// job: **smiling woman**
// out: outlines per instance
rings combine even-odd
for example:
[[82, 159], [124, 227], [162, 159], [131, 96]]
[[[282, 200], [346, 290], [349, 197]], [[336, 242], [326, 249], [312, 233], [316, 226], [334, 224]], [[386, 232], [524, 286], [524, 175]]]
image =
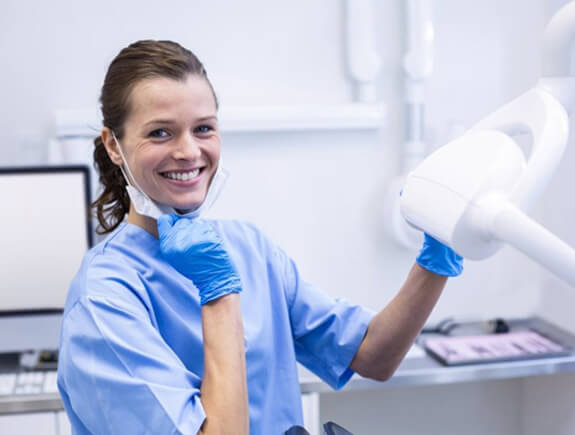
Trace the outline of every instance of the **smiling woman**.
[[[128, 221], [135, 222], [141, 218], [131, 210], [126, 181], [154, 200], [181, 210], [195, 209], [202, 202], [219, 163], [220, 141], [217, 120], [218, 101], [203, 65], [192, 52], [171, 41], [139, 41], [122, 50], [109, 66], [100, 97], [104, 128], [95, 141], [94, 158], [104, 190], [93, 204], [100, 226], [97, 232], [104, 234], [113, 231], [128, 213]], [[144, 223], [149, 230], [156, 225], [144, 219]], [[121, 172], [123, 165], [131, 178]]]
[[[220, 154], [220, 142], [214, 97], [205, 79], [190, 74], [181, 81], [165, 78], [153, 78], [144, 80], [133, 87], [129, 101], [130, 111], [124, 125], [124, 136], [120, 146], [120, 140], [108, 126], [103, 128], [101, 138], [112, 162], [120, 167], [124, 166], [129, 175], [131, 185], [147, 195], [152, 201], [169, 206], [183, 213], [188, 213], [198, 208], [203, 202], [218, 165]], [[147, 216], [134, 207], [138, 202], [132, 201], [127, 221], [145, 227], [150, 233], [155, 233], [155, 216]]]
[[199, 213], [213, 195], [221, 168], [221, 146], [217, 118], [217, 100], [202, 65], [192, 53], [172, 41], [140, 41], [124, 49], [111, 64], [102, 91], [103, 130], [95, 142], [94, 156], [104, 190], [94, 205], [103, 231], [112, 234], [88, 252], [70, 287], [63, 316], [57, 383], [75, 434], [169, 434], [282, 434], [292, 426], [304, 424], [297, 365], [298, 361], [335, 389], [342, 388], [355, 372], [378, 380], [387, 380], [407, 352], [442, 291], [447, 277], [461, 274], [461, 259], [452, 251], [429, 237], [398, 296], [377, 315], [359, 306], [331, 298], [302, 278], [294, 261], [255, 227], [245, 222], [204, 219]]

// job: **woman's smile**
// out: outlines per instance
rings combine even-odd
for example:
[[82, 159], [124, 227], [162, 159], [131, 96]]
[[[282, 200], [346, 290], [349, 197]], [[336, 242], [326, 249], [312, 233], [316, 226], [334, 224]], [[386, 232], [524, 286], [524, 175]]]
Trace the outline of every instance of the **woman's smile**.
[[160, 172], [160, 175], [171, 185], [179, 187], [191, 187], [196, 185], [201, 182], [204, 171], [203, 172], [204, 167], [197, 167], [197, 168], [185, 170], [179, 170]]

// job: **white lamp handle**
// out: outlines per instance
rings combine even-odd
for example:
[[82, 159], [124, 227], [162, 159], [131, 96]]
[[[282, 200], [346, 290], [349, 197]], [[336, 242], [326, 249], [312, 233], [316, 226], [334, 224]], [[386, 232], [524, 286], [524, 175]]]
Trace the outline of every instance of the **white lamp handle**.
[[492, 236], [499, 240], [510, 244], [564, 280], [570, 285], [575, 287], [575, 250], [552, 233], [525, 214], [511, 203], [507, 202], [501, 209], [493, 221], [490, 230]]

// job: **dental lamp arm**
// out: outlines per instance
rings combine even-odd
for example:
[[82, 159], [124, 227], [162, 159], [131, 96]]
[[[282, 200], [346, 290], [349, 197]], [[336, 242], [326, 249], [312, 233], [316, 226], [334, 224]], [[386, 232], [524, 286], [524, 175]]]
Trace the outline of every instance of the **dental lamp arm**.
[[[536, 87], [515, 99], [478, 123], [470, 132], [446, 145], [427, 158], [410, 176], [403, 190], [401, 211], [410, 223], [438, 238], [468, 259], [481, 260], [493, 255], [505, 242], [510, 244], [549, 269], [568, 282], [574, 285], [575, 253], [571, 248], [530, 219], [525, 214], [541, 195], [560, 162], [568, 139], [568, 116], [562, 105], [547, 90]], [[529, 131], [534, 141], [528, 159], [513, 138], [515, 132]]]
[[573, 70], [573, 48], [575, 41], [575, 1], [562, 7], [552, 18], [546, 28], [543, 39], [542, 76], [537, 85], [551, 94], [563, 105], [567, 113], [571, 114], [575, 109], [575, 74]]
[[498, 210], [491, 224], [491, 232], [493, 237], [501, 241], [508, 243], [534, 260], [571, 285], [575, 287], [575, 250], [542, 226], [533, 220], [511, 203], [507, 201], [495, 199], [493, 206]]
[[575, 2], [571, 2], [562, 7], [552, 18], [546, 27], [543, 42], [543, 77], [560, 77], [573, 76], [572, 69], [572, 56], [570, 56], [575, 40]]

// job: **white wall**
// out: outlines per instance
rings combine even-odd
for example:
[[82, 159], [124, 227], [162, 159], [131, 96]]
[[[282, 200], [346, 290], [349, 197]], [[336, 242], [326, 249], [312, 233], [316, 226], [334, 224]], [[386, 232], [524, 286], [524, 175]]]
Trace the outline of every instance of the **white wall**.
[[202, 1], [198, 0], [158, 2], [147, 0], [84, 2], [69, 0], [30, 3], [14, 0], [3, 0], [0, 21], [0, 50], [2, 61], [0, 100], [4, 106], [0, 138], [5, 145], [0, 152], [0, 161], [34, 160], [53, 130], [52, 116], [55, 108], [82, 108], [95, 105], [107, 66], [121, 48], [138, 39], [173, 39], [192, 49], [204, 61], [223, 103], [254, 104], [271, 101], [277, 103], [340, 102], [348, 99], [350, 91], [341, 70], [342, 55], [340, 49], [341, 7], [329, 0], [310, 2], [299, 0], [288, 2], [268, 2], [260, 0], [247, 0], [240, 3], [227, 0]]
[[[352, 100], [353, 89], [347, 79], [342, 44], [343, 2], [330, 0], [275, 2], [260, 0], [169, 1], [161, 5], [156, 1], [103, 1], [87, 3], [69, 0], [29, 3], [13, 0], [4, 0], [0, 24], [0, 108], [0, 164], [25, 164], [46, 161], [47, 140], [54, 135], [54, 110], [94, 107], [107, 65], [123, 45], [144, 38], [175, 39], [196, 52], [205, 64], [223, 105], [340, 103]], [[416, 254], [397, 248], [384, 233], [385, 192], [390, 179], [396, 174], [403, 131], [401, 60], [403, 45], [403, 0], [377, 2], [378, 46], [384, 61], [377, 93], [389, 107], [389, 122], [382, 134], [364, 132], [348, 133], [225, 135], [226, 161], [233, 175], [216, 211], [217, 215], [248, 219], [257, 223], [296, 259], [305, 276], [332, 294], [378, 309], [392, 297], [401, 284]], [[481, 117], [533, 85], [539, 74], [541, 33], [547, 20], [564, 0], [489, 0], [470, 2], [443, 0], [434, 3], [436, 37], [434, 72], [427, 88], [428, 136], [433, 147], [447, 140], [451, 130], [470, 126]], [[514, 250], [505, 249], [493, 258], [481, 263], [467, 262], [464, 276], [450, 282], [431, 319], [454, 315], [460, 319], [541, 314], [575, 331], [575, 321], [570, 312], [575, 297], [571, 291]], [[437, 393], [446, 408], [459, 409], [472, 420], [498, 421], [500, 431], [484, 426], [484, 432], [518, 434], [529, 424], [529, 416], [517, 417], [524, 410], [517, 397], [530, 397], [532, 390], [544, 395], [547, 377], [533, 382], [512, 381], [485, 386], [469, 385], [370, 393], [368, 401], [392, 401], [397, 408], [427, 407]], [[574, 245], [575, 233], [571, 229], [575, 208], [568, 202], [574, 161], [569, 155], [536, 215]], [[430, 429], [390, 417], [381, 423], [393, 426], [395, 433], [415, 433], [416, 426], [424, 433], [443, 433], [440, 428], [448, 423], [448, 416], [440, 413]], [[348, 393], [328, 397], [322, 405], [322, 415], [338, 415]], [[566, 379], [565, 398], [575, 386], [572, 377]], [[351, 409], [360, 412], [364, 407], [359, 396]], [[355, 432], [368, 434], [373, 425], [365, 424]], [[476, 413], [476, 402], [489, 404]], [[543, 403], [550, 403], [550, 390]], [[533, 407], [526, 398], [525, 409]]]

